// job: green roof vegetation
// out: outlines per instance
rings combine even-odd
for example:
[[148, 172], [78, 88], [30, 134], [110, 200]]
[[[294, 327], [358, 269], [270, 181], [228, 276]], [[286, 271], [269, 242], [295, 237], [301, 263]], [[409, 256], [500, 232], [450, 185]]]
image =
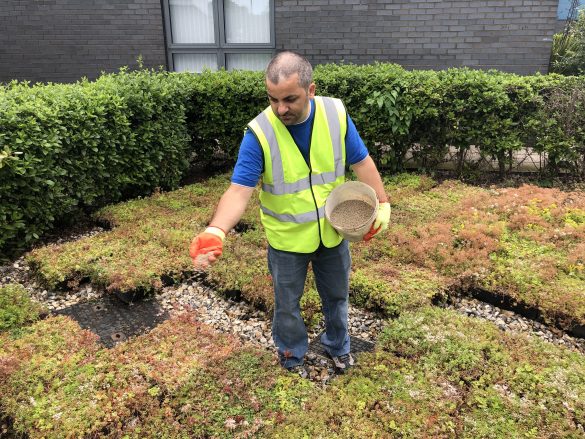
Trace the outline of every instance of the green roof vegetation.
[[[550, 324], [559, 324], [566, 328], [585, 322], [585, 197], [579, 192], [566, 192], [526, 185], [519, 188], [483, 189], [455, 181], [446, 181], [440, 184], [427, 177], [400, 174], [386, 181], [386, 188], [392, 201], [391, 227], [384, 235], [369, 243], [354, 243], [352, 247], [353, 267], [352, 286], [356, 303], [391, 314], [426, 304], [464, 281], [467, 287], [486, 289], [538, 310]], [[187, 248], [191, 238], [209, 222], [219, 198], [229, 183], [226, 175], [180, 189], [110, 206], [99, 211], [95, 217], [111, 224], [113, 230], [62, 245], [42, 247], [31, 252], [27, 258], [42, 281], [50, 288], [72, 288], [87, 278], [96, 286], [111, 291], [126, 292], [140, 290], [150, 293], [160, 290], [164, 281], [183, 279], [193, 272]], [[267, 309], [272, 307], [272, 286], [266, 263], [266, 242], [258, 214], [258, 201], [255, 195], [240, 224], [234, 232], [228, 234], [221, 260], [208, 271], [207, 279], [221, 291], [238, 291], [251, 303]]]
[[323, 389], [279, 368], [273, 355], [242, 344], [232, 336], [220, 335], [197, 321], [194, 314], [183, 313], [161, 324], [151, 332], [109, 349], [100, 348], [94, 335], [66, 317], [50, 318], [31, 325], [17, 337], [0, 334], [0, 408], [12, 418], [14, 429], [33, 438], [101, 436], [106, 437], [321, 437], [325, 438], [420, 437], [508, 438], [513, 437], [579, 437], [585, 424], [585, 356], [524, 335], [502, 332], [494, 324], [438, 308], [424, 307], [388, 321], [373, 353], [360, 353], [358, 365]]
[[28, 293], [22, 285], [18, 284], [8, 284], [0, 287], [0, 332], [7, 331], [15, 331], [20, 328], [28, 325], [39, 319], [40, 316], [46, 314], [46, 310], [39, 304], [31, 300]]
[[[312, 437], [335, 438], [408, 437], [581, 437], [585, 432], [585, 356], [525, 335], [501, 331], [496, 325], [433, 306], [434, 300], [456, 293], [458, 287], [480, 288], [537, 309], [549, 323], [565, 327], [585, 321], [585, 196], [580, 193], [532, 186], [484, 189], [452, 181], [439, 183], [427, 177], [401, 174], [384, 181], [392, 203], [391, 228], [369, 243], [352, 243], [353, 270], [350, 281], [350, 300], [356, 306], [378, 311], [387, 321], [374, 352], [360, 354], [356, 368], [322, 388], [279, 369], [275, 356], [213, 331], [190, 313], [178, 314], [148, 333], [105, 350], [94, 335], [64, 316], [38, 320], [39, 313], [19, 285], [0, 288], [0, 413], [9, 417], [16, 432], [33, 437]], [[26, 256], [38, 277], [52, 289], [73, 289], [86, 280], [107, 291], [158, 291], [169, 277], [178, 281], [193, 273], [187, 247], [192, 237], [209, 222], [218, 199], [230, 182], [225, 175], [173, 191], [110, 206], [98, 212], [96, 217], [111, 224], [112, 229], [77, 241], [37, 248]], [[266, 243], [254, 198], [239, 226], [227, 235], [223, 256], [207, 273], [207, 279], [220, 291], [238, 290], [247, 301], [261, 308], [272, 308], [271, 280], [266, 267]], [[307, 324], [314, 325], [321, 317], [318, 297], [310, 271], [302, 306]]]

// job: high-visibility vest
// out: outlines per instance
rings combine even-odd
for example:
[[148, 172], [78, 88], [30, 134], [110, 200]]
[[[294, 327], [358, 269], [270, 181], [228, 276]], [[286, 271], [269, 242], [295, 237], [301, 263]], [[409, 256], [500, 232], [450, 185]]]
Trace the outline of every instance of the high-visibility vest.
[[248, 125], [258, 140], [262, 148], [264, 157], [264, 167], [260, 197], [260, 214], [269, 244], [274, 248], [279, 250], [302, 253], [310, 253], [316, 250], [322, 242], [325, 247], [336, 247], [343, 239], [325, 218], [325, 202], [329, 194], [335, 187], [344, 182], [346, 153], [345, 148], [345, 137], [347, 129], [347, 119], [345, 107], [339, 99], [318, 96], [314, 98], [315, 110], [310, 143], [308, 165], [286, 126], [280, 121], [269, 106], [253, 120]]

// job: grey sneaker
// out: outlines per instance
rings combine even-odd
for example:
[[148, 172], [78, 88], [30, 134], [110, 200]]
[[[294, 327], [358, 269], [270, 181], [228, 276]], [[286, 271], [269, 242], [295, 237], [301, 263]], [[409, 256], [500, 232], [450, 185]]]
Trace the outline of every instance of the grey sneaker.
[[308, 373], [304, 365], [302, 363], [301, 365], [297, 365], [285, 368], [289, 371], [289, 372], [297, 374], [302, 378], [306, 378], [308, 377]]
[[348, 353], [340, 356], [335, 356], [329, 355], [334, 364], [335, 372], [339, 374], [343, 374], [351, 367], [355, 364], [354, 357], [350, 354], [352, 353]]

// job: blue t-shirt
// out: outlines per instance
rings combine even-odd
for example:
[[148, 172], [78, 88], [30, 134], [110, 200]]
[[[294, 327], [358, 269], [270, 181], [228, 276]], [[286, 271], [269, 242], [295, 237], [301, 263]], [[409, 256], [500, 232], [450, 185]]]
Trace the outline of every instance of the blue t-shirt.
[[[242, 140], [239, 151], [238, 157], [231, 180], [234, 183], [244, 186], [251, 187], [255, 187], [258, 182], [263, 171], [264, 162], [262, 149], [257, 139], [250, 129], [247, 129]], [[346, 164], [351, 165], [361, 162], [368, 156], [368, 151], [353, 122], [348, 114], [347, 121], [347, 131], [345, 139], [346, 155]], [[313, 100], [311, 100], [311, 110], [309, 118], [300, 124], [286, 126], [292, 136], [304, 158], [308, 163], [312, 121], [314, 119], [315, 107]]]

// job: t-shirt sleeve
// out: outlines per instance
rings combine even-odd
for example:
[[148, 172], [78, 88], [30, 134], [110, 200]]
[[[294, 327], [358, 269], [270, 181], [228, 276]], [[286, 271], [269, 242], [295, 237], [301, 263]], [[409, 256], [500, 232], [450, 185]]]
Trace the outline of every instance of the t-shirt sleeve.
[[259, 180], [263, 170], [263, 155], [261, 147], [257, 139], [250, 129], [247, 129], [243, 137], [240, 147], [236, 164], [231, 178], [231, 182], [240, 185], [250, 187], [255, 187]]
[[366, 158], [369, 153], [355, 126], [354, 122], [352, 120], [348, 114], [347, 123], [347, 131], [345, 140], [346, 150], [346, 161], [347, 165], [352, 165], [360, 162]]

